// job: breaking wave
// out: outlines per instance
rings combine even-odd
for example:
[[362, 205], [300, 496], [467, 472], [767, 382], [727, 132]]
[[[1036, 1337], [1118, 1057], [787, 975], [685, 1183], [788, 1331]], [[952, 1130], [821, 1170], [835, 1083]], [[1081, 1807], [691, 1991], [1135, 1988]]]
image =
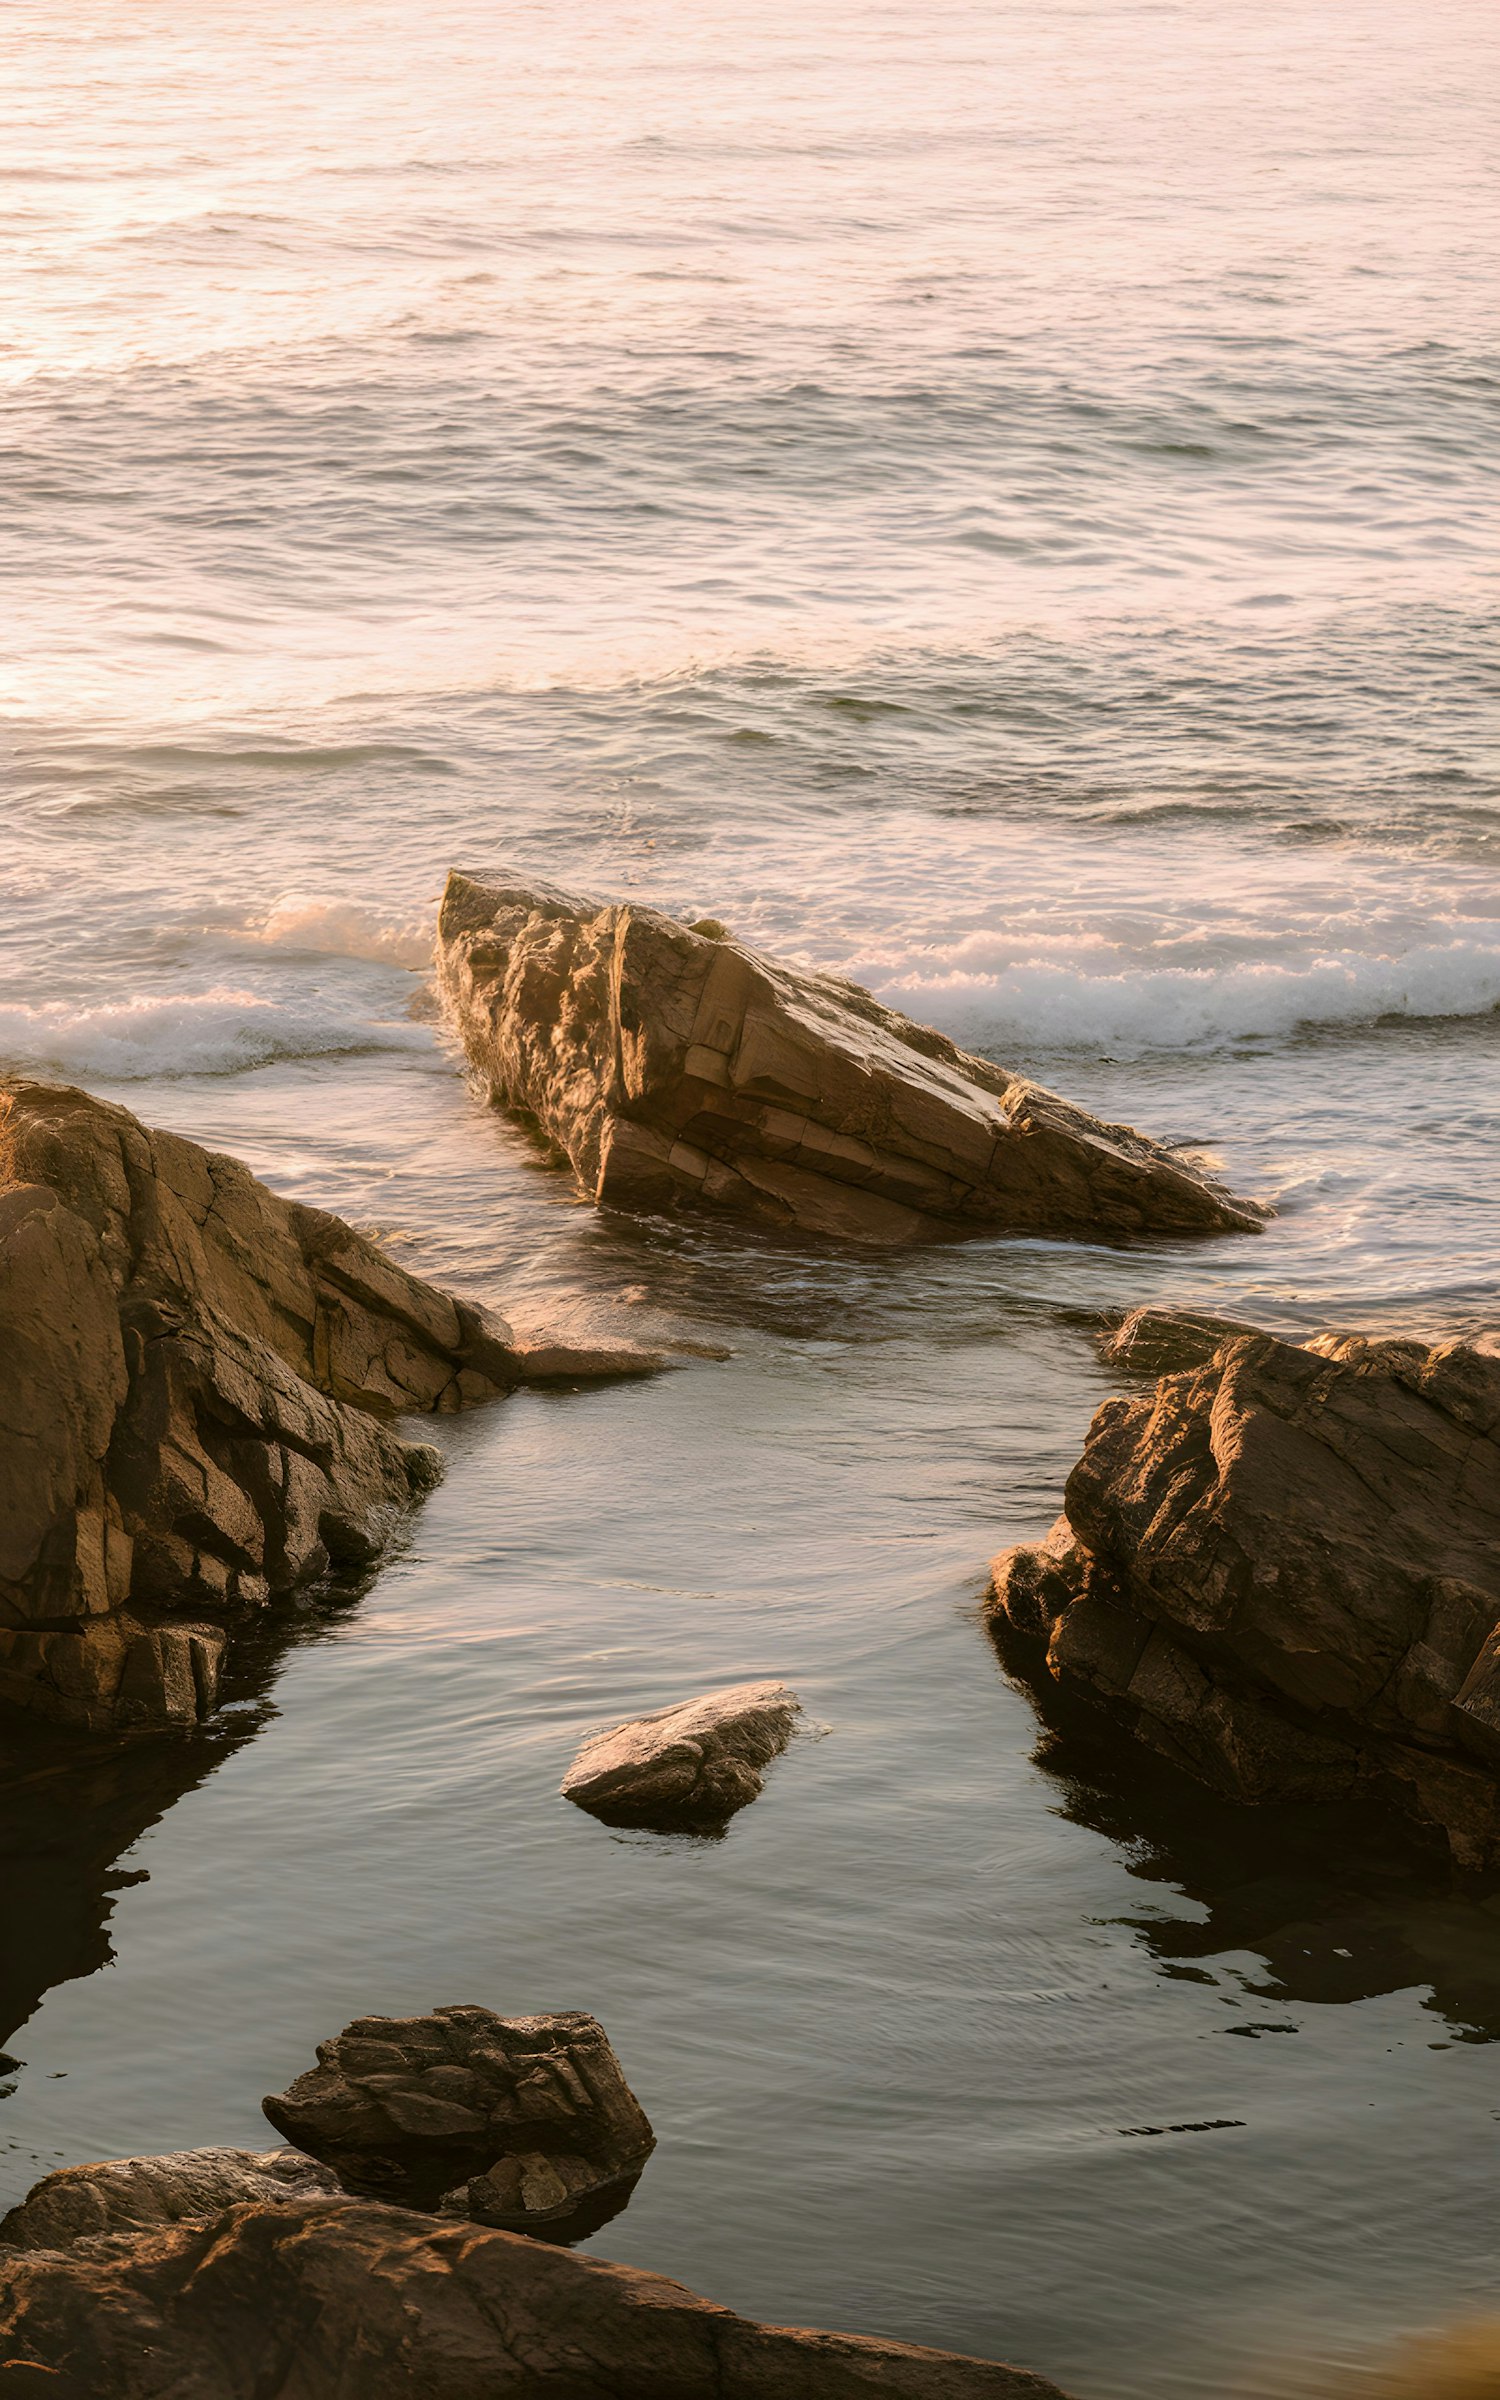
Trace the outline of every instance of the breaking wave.
[[1302, 1026], [1356, 1024], [1391, 1016], [1418, 1019], [1479, 1015], [1500, 1006], [1500, 948], [1468, 940], [1416, 947], [1395, 957], [1338, 951], [1296, 964], [1259, 962], [1202, 968], [1138, 968], [1122, 973], [1095, 973], [1046, 960], [1024, 960], [990, 971], [943, 966], [936, 958], [899, 974], [866, 974], [885, 1003], [940, 1027], [969, 1045], [1015, 1044], [1106, 1052], [1204, 1047], [1243, 1037], [1288, 1035]]
[[431, 1035], [417, 1023], [377, 1021], [324, 1008], [283, 1004], [249, 992], [217, 989], [202, 993], [167, 995], [75, 1009], [63, 1003], [0, 1005], [0, 1061], [12, 1069], [121, 1080], [229, 1073], [264, 1065], [276, 1059], [383, 1050], [429, 1049]]
[[323, 953], [415, 970], [427, 970], [433, 960], [434, 926], [431, 919], [412, 916], [394, 922], [362, 902], [289, 893], [277, 900], [263, 922], [251, 929], [251, 938], [267, 946]]

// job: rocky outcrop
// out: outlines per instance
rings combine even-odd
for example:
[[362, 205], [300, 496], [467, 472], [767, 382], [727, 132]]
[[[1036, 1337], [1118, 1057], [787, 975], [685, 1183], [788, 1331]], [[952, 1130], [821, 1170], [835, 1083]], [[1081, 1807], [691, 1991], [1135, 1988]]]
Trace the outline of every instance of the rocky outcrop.
[[1258, 1230], [1266, 1213], [1128, 1127], [1103, 1124], [1027, 1079], [959, 1050], [950, 1040], [883, 1007], [857, 985], [776, 965], [713, 927], [694, 929], [633, 903], [599, 907], [538, 884], [450, 875], [438, 926], [439, 985], [473, 1063], [497, 1103], [528, 1116], [570, 1161], [585, 1193], [599, 1204], [653, 1212], [683, 1204], [738, 1210], [773, 1224], [873, 1244], [895, 1244], [1002, 1227], [1075, 1236]]
[[651, 1826], [722, 1822], [760, 1794], [765, 1765], [786, 1747], [801, 1706], [785, 1684], [761, 1682], [726, 1688], [621, 1725], [590, 1740], [581, 1749], [560, 1786], [564, 1796], [608, 1823]]
[[995, 1562], [994, 1606], [1023, 1638], [1045, 1645], [1045, 1670], [1060, 1683], [1094, 1696], [1167, 1757], [1231, 1796], [1250, 1801], [1380, 1794], [1446, 1831], [1456, 1859], [1467, 1866], [1500, 1863], [1500, 1338], [1437, 1344], [1327, 1334], [1300, 1348], [1261, 1334], [1231, 1338], [1204, 1364], [1164, 1378], [1147, 1394], [1105, 1402], [1067, 1484], [1064, 1514], [1042, 1545], [1010, 1549]]
[[301, 2400], [657, 2400], [1020, 2400], [1063, 2400], [1054, 2385], [1018, 2370], [898, 2343], [756, 2325], [660, 2277], [476, 2225], [442, 2225], [385, 2205], [312, 2197], [279, 2207], [239, 2206], [204, 2223], [85, 2242], [65, 2252], [0, 2251], [0, 2383], [70, 2400], [259, 2400], [271, 2392]]
[[1245, 1322], [1196, 1311], [1143, 1306], [1130, 1311], [1099, 1343], [1104, 1361], [1129, 1373], [1153, 1378], [1206, 1362], [1229, 1340], [1258, 1333], [1259, 1329]]
[[53, 2251], [94, 2236], [151, 2229], [211, 2217], [238, 2203], [280, 2204], [290, 2199], [340, 2190], [334, 2177], [312, 2159], [292, 2149], [257, 2153], [231, 2148], [205, 2148], [164, 2155], [108, 2161], [65, 2168], [47, 2175], [0, 2222], [0, 2245]]
[[[213, 1708], [227, 1624], [275, 1596], [376, 1559], [404, 1513], [439, 1473], [438, 1453], [400, 1439], [387, 1421], [401, 1411], [451, 1411], [560, 1372], [550, 1353], [536, 1374], [497, 1319], [422, 1282], [337, 1218], [274, 1195], [241, 1165], [68, 1088], [14, 1081], [0, 1087], [0, 1351], [6, 1367], [0, 1410], [0, 1698], [59, 1721], [89, 1727], [196, 1723]], [[590, 1371], [585, 1354], [571, 1353], [570, 1380]]]
[[[603, 2028], [589, 2015], [575, 2011], [507, 2020], [480, 2006], [446, 2006], [420, 2018], [360, 2018], [318, 2049], [318, 2066], [263, 2103], [267, 2118], [287, 2140], [331, 2166], [347, 2187], [421, 2207], [445, 2206], [486, 2223], [526, 2230], [537, 2225], [562, 2225], [588, 2210], [597, 2222], [612, 2212], [654, 2148], [653, 2129], [627, 2083]], [[599, 2196], [613, 2192], [616, 2202], [599, 2212]]]

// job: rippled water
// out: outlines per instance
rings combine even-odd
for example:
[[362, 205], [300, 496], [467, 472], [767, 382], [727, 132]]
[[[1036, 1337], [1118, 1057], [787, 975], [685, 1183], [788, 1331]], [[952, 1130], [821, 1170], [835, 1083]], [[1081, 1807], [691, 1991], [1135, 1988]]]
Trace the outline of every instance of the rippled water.
[[[351, 2013], [453, 1999], [598, 2009], [663, 2137], [629, 2209], [595, 2241], [771, 2318], [857, 2326], [1018, 2358], [1095, 2400], [1271, 2400], [1382, 2336], [1489, 2298], [1500, 1908], [1348, 1826], [1221, 1812], [1035, 1718], [976, 1621], [988, 1553], [1046, 1523], [1105, 1379], [1089, 1331], [1099, 1311], [1153, 1295], [1219, 1303], [1283, 1327], [1494, 1323], [1500, 812], [1494, 714], [1496, 37], [1478, 0], [1215, 0], [653, 5], [91, 5], [13, 0], [5, 16], [0, 279], [7, 767], [0, 852], [0, 1059], [81, 1080], [386, 1233], [410, 1262], [547, 1320], [673, 1331], [733, 1349], [651, 1388], [518, 1400], [442, 1430], [450, 1476], [370, 1593], [246, 1657], [237, 1705], [205, 1743], [63, 1767], [48, 1744], [14, 1741], [0, 1800], [11, 1902], [0, 1984], [26, 2065], [0, 2114], [7, 2195], [51, 2159], [256, 2134], [258, 2102]], [[584, 889], [652, 898], [844, 972], [1110, 1115], [1200, 1143], [1283, 1212], [1263, 1239], [1128, 1251], [1004, 1241], [873, 1263], [717, 1227], [599, 1220], [471, 1095], [421, 1000], [435, 895], [448, 865], [502, 859]], [[817, 1722], [721, 1844], [612, 1836], [553, 1797], [582, 1729], [747, 1672], [790, 1676]]]

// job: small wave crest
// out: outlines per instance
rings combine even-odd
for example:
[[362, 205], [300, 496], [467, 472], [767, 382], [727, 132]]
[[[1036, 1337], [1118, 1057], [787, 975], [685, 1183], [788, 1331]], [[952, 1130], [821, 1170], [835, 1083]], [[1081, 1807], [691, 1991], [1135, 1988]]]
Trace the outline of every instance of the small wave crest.
[[434, 928], [432, 921], [415, 916], [393, 921], [365, 904], [347, 899], [289, 893], [279, 898], [263, 921], [251, 929], [251, 938], [267, 946], [324, 953], [415, 970], [429, 969], [433, 960]]
[[390, 1049], [427, 1049], [431, 1036], [417, 1024], [382, 1022], [279, 1002], [248, 992], [216, 989], [201, 993], [165, 995], [77, 1009], [62, 1003], [0, 1005], [0, 1062], [11, 1068], [126, 1081], [237, 1072], [279, 1059]]
[[1500, 1006], [1500, 950], [1476, 941], [1425, 945], [1392, 957], [1340, 951], [1297, 964], [1252, 961], [1218, 968], [1142, 968], [1120, 973], [1096, 973], [1046, 960], [1026, 959], [989, 972], [933, 960], [902, 973], [869, 978], [885, 1003], [940, 1027], [967, 1045], [1083, 1049], [1095, 1052], [1212, 1046], [1235, 1038], [1288, 1035], [1302, 1026], [1356, 1024], [1392, 1016], [1418, 1019], [1480, 1015]]

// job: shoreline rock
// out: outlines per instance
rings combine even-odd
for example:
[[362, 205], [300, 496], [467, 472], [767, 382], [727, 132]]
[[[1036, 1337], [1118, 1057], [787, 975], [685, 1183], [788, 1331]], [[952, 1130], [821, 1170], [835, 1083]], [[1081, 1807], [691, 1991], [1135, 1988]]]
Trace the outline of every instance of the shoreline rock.
[[335, 2178], [310, 2157], [292, 2148], [259, 2153], [233, 2148], [202, 2148], [182, 2152], [89, 2163], [60, 2169], [44, 2176], [0, 2222], [0, 2247], [56, 2251], [102, 2235], [152, 2230], [183, 2222], [199, 2221], [240, 2203], [274, 2204], [309, 2195], [342, 2195]]
[[1021, 1637], [1046, 1648], [1035, 1669], [1095, 1700], [1152, 1748], [1238, 1800], [1380, 1798], [1443, 1830], [1459, 1865], [1500, 1864], [1500, 1336], [1435, 1344], [1328, 1334], [1299, 1346], [1254, 1333], [1229, 1338], [1204, 1363], [1164, 1377], [1149, 1392], [1104, 1403], [1067, 1484], [1064, 1511], [1043, 1543], [1017, 1545], [995, 1560], [992, 1605]]
[[263, 2102], [264, 2114], [283, 2138], [330, 2168], [348, 2190], [523, 2231], [540, 2224], [562, 2227], [587, 2214], [591, 2229], [617, 2211], [656, 2145], [651, 2126], [628, 2084], [603, 2028], [582, 2011], [506, 2019], [483, 2007], [448, 2005], [419, 2018], [359, 2018], [317, 2049], [318, 2065]]
[[346, 2198], [302, 2197], [278, 2206], [241, 2205], [201, 2222], [81, 2242], [64, 2251], [0, 2250], [0, 2353], [19, 2392], [31, 2367], [37, 2387], [65, 2400], [247, 2400], [293, 2388], [302, 2400], [573, 2400], [607, 2392], [617, 2400], [906, 2400], [1065, 2400], [1057, 2387], [1039, 2376], [947, 2352], [850, 2335], [768, 2326], [745, 2319], [665, 2278], [482, 2226], [441, 2224], [389, 2206]]
[[751, 950], [705, 919], [696, 929], [631, 903], [603, 907], [537, 883], [454, 873], [446, 887], [438, 928], [438, 985], [470, 1059], [496, 1103], [534, 1120], [596, 1204], [652, 1212], [684, 1205], [737, 1211], [779, 1227], [881, 1246], [1004, 1229], [1083, 1237], [1259, 1230], [1269, 1212], [1128, 1127], [1104, 1124], [1022, 1076], [1009, 1074], [885, 1007], [855, 984], [786, 967]]
[[[237, 1161], [160, 1130], [73, 1088], [10, 1078], [0, 1084], [0, 1338], [8, 1373], [0, 1408], [0, 1701], [86, 1729], [198, 1724], [214, 1709], [228, 1624], [330, 1574], [367, 1568], [442, 1471], [439, 1452], [401, 1439], [388, 1421], [400, 1412], [462, 1410], [559, 1371], [553, 1354], [527, 1360], [499, 1319], [420, 1280], [336, 1217], [275, 1195]], [[577, 1351], [565, 1353], [567, 1380], [648, 1369]]]
[[594, 1736], [582, 1746], [559, 1787], [566, 1798], [607, 1823], [667, 1828], [700, 1823], [720, 1824], [757, 1797], [763, 1788], [763, 1768], [787, 1747], [801, 1704], [784, 1683], [760, 1682], [728, 1687], [630, 1721]]

